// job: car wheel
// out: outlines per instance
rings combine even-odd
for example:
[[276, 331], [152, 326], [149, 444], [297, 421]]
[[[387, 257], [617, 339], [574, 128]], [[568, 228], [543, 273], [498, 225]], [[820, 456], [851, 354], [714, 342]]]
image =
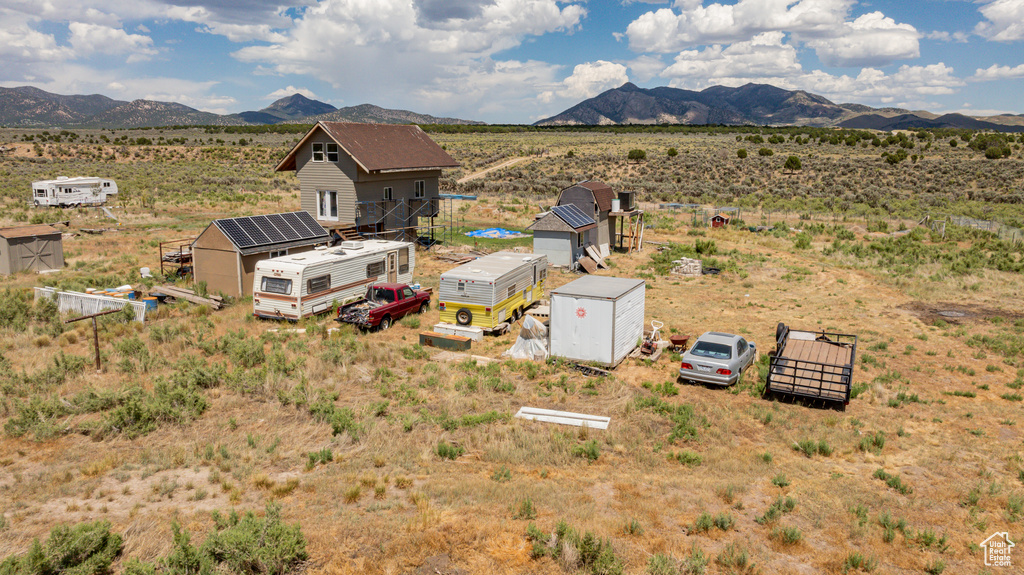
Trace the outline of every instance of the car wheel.
[[429, 302], [425, 302], [421, 304], [421, 305], [418, 312], [419, 314], [423, 314], [427, 312], [429, 309]]
[[385, 316], [381, 321], [378, 327], [379, 330], [382, 331], [389, 329], [392, 323], [390, 316]]
[[462, 308], [456, 312], [456, 320], [459, 325], [470, 325], [472, 322], [473, 316], [471, 311], [465, 308]]

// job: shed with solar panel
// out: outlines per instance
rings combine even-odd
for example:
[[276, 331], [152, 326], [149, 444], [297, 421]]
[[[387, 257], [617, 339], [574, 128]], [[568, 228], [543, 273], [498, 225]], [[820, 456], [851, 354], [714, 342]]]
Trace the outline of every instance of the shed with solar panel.
[[195, 280], [206, 282], [208, 293], [220, 293], [235, 297], [252, 295], [253, 279], [257, 262], [274, 257], [310, 251], [317, 245], [326, 245], [330, 239], [328, 232], [306, 211], [230, 218], [214, 220], [196, 239], [192, 245]]
[[535, 254], [544, 254], [552, 265], [574, 267], [579, 258], [585, 255], [586, 245], [593, 245], [598, 225], [596, 220], [572, 204], [554, 206], [549, 212], [542, 215], [527, 228], [533, 232], [534, 238], [533, 250]]

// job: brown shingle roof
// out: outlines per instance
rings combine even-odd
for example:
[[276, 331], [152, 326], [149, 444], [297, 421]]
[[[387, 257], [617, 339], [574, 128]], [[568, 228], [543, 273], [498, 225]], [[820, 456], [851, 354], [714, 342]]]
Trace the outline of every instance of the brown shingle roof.
[[610, 211], [612, 201], [616, 196], [612, 189], [609, 185], [599, 181], [584, 181], [576, 184], [592, 191], [596, 202], [598, 204], [599, 210], [603, 212]]
[[296, 170], [295, 154], [319, 128], [331, 138], [368, 173], [422, 169], [437, 169], [460, 165], [421, 129], [414, 125], [373, 124], [330, 122], [320, 122], [295, 146], [277, 167], [276, 171]]
[[51, 235], [60, 234], [60, 232], [49, 225], [41, 224], [39, 225], [30, 225], [4, 228], [0, 228], [0, 237], [11, 239], [16, 238]]

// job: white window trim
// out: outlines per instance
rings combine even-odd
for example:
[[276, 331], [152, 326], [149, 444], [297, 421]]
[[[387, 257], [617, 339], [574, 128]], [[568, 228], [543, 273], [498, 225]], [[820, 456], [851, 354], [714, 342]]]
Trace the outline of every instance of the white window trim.
[[[321, 220], [332, 221], [338, 221], [340, 216], [340, 206], [337, 206], [338, 200], [338, 193], [334, 190], [317, 190], [316, 194], [317, 210], [317, 218]], [[334, 216], [324, 213], [324, 194], [334, 194], [336, 207], [338, 210], [339, 214]]]
[[[326, 158], [325, 147], [325, 143], [321, 142], [313, 142], [311, 146], [311, 161], [320, 163], [324, 162]], [[318, 152], [320, 157], [321, 158], [317, 159]], [[316, 150], [319, 146], [319, 152]]]
[[332, 163], [337, 163], [340, 158], [340, 148], [338, 144], [333, 142], [327, 142], [324, 147], [325, 161]]
[[393, 187], [383, 187], [383, 199], [385, 200], [394, 201], [394, 196]]
[[290, 253], [288, 249], [285, 249], [283, 250], [272, 251], [268, 253], [269, 258], [274, 258], [279, 257], [286, 256]]
[[420, 199], [425, 198], [425, 180], [415, 180], [414, 183], [414, 199]]

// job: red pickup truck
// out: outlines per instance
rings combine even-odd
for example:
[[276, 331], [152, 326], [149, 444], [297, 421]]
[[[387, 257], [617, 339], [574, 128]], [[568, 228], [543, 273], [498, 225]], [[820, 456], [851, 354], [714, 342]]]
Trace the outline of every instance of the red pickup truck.
[[337, 321], [354, 324], [364, 329], [375, 329], [386, 330], [396, 321], [411, 313], [424, 313], [430, 308], [431, 290], [413, 290], [409, 285], [398, 283], [378, 283], [368, 287], [365, 297], [339, 309]]

